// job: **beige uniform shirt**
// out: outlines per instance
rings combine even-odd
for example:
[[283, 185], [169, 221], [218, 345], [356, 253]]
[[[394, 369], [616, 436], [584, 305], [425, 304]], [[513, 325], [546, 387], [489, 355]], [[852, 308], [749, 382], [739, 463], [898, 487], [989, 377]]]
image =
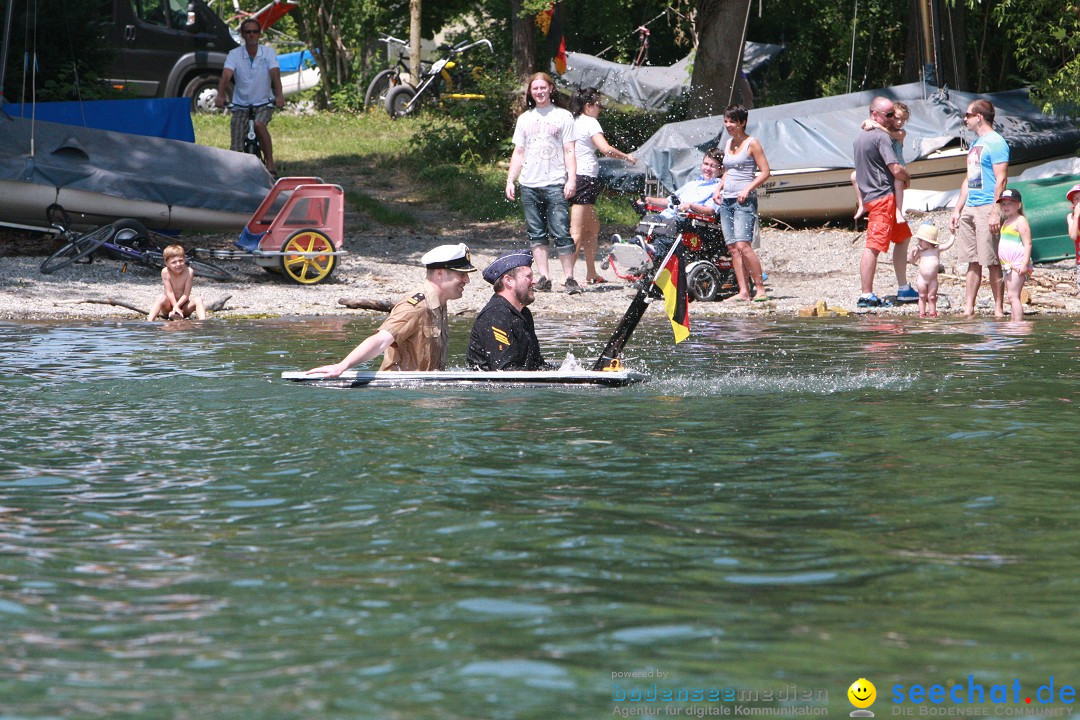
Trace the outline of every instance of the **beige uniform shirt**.
[[437, 299], [437, 287], [425, 280], [424, 286], [416, 292], [402, 297], [394, 306], [387, 320], [381, 325], [380, 330], [385, 330], [395, 337], [394, 343], [386, 350], [380, 370], [407, 371], [445, 370], [449, 338], [447, 308], [440, 306]]

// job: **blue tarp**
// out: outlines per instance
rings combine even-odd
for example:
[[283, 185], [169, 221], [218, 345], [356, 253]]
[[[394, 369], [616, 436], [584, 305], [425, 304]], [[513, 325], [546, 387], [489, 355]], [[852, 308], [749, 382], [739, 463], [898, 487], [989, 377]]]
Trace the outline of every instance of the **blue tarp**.
[[29, 104], [5, 104], [2, 110], [12, 117], [30, 118], [32, 114], [37, 120], [60, 124], [177, 140], [194, 143], [195, 136], [190, 114], [191, 98], [175, 98], [36, 103], [36, 108]]

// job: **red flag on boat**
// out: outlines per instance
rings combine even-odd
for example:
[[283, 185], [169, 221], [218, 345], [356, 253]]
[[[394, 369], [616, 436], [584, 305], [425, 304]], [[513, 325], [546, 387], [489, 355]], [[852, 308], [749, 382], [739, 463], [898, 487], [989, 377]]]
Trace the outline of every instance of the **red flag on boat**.
[[684, 249], [682, 242], [676, 242], [653, 281], [663, 294], [665, 310], [671, 322], [676, 345], [690, 335], [690, 322], [689, 318], [687, 284], [685, 269]]

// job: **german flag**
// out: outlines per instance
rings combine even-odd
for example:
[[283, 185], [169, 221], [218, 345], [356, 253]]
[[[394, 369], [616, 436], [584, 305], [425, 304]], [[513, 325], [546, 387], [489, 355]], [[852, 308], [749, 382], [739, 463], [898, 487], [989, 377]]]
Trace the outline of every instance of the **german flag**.
[[561, 2], [552, 2], [547, 10], [541, 12], [541, 15], [546, 15], [545, 24], [540, 27], [547, 39], [548, 51], [552, 56], [556, 72], [561, 75], [566, 73], [567, 67], [566, 45], [565, 41], [561, 6]]
[[687, 285], [683, 244], [677, 241], [667, 256], [653, 282], [663, 295], [665, 310], [671, 322], [676, 345], [690, 335], [690, 323], [688, 309]]

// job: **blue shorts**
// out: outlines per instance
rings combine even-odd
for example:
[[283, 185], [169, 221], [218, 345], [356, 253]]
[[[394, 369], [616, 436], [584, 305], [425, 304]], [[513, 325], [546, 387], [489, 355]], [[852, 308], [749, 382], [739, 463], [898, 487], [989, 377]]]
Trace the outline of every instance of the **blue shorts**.
[[729, 244], [740, 242], [752, 242], [758, 214], [757, 195], [751, 192], [745, 203], [740, 204], [737, 198], [723, 198], [717, 212], [720, 218], [725, 242]]

